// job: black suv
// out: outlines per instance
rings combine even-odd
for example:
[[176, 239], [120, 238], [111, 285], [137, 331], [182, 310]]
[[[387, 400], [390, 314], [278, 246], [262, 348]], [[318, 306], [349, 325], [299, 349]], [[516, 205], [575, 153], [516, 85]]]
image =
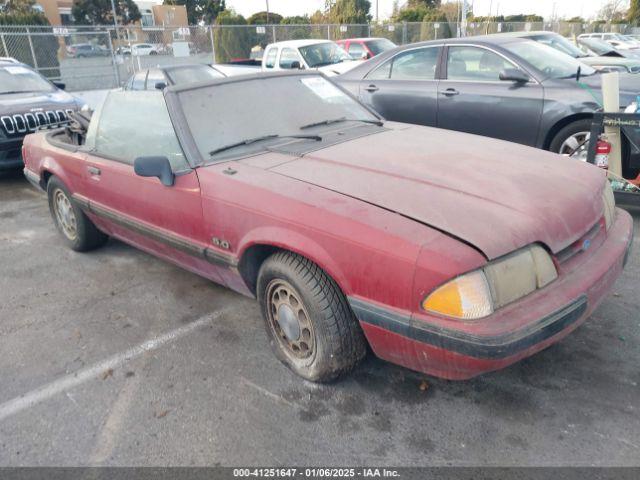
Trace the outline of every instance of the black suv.
[[64, 85], [59, 83], [53, 83], [43, 77], [29, 66], [10, 59], [2, 58], [0, 62], [0, 171], [21, 168], [23, 164], [21, 156], [22, 141], [25, 135], [45, 126], [54, 126], [63, 125], [68, 122], [68, 113], [79, 109], [82, 104], [78, 99], [63, 91]]

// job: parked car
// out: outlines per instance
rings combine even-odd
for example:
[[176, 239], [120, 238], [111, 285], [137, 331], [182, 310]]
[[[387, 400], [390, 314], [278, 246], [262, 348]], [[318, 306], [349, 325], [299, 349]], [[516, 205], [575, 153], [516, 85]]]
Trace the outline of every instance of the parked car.
[[[548, 46], [522, 38], [498, 35], [441, 40], [407, 45], [375, 57], [337, 78], [340, 83], [387, 119], [467, 132], [511, 141], [585, 159], [593, 111], [600, 110], [601, 94], [600, 75], [595, 69]], [[640, 79], [636, 75], [620, 74], [620, 104], [624, 107], [634, 101], [640, 88]], [[629, 163], [635, 171], [627, 171], [628, 178], [637, 178], [640, 165]]]
[[602, 40], [608, 43], [615, 48], [621, 50], [628, 50], [632, 49], [634, 50], [640, 48], [640, 44], [634, 39], [623, 35], [618, 33], [591, 33], [587, 34], [582, 34], [577, 37], [580, 39], [587, 38], [598, 39]]
[[86, 43], [84, 44], [76, 44], [70, 45], [66, 48], [68, 56], [74, 58], [99, 57], [110, 56], [110, 51], [103, 46]]
[[30, 67], [15, 60], [6, 58], [0, 60], [0, 171], [22, 168], [23, 164], [21, 152], [22, 143], [25, 135], [42, 127], [57, 126], [66, 124], [68, 120], [68, 113], [76, 111], [82, 106], [82, 102], [62, 90], [65, 85], [59, 82], [52, 82], [46, 79]]
[[[578, 47], [593, 58], [600, 58], [608, 60], [599, 63], [606, 65], [606, 69], [610, 71], [624, 71], [630, 73], [640, 73], [640, 55], [635, 54], [630, 50], [617, 50], [609, 44], [599, 39], [584, 38], [575, 40]], [[593, 67], [599, 69], [600, 65], [591, 63]]]
[[226, 77], [226, 75], [211, 65], [201, 64], [187, 64], [185, 65], [163, 66], [143, 70], [131, 76], [124, 86], [124, 90], [152, 90], [157, 89], [161, 90], [168, 86], [199, 82]]
[[334, 42], [327, 40], [293, 40], [268, 44], [262, 59], [262, 71], [296, 70], [303, 69], [316, 69], [330, 76], [341, 74], [357, 66], [360, 62], [355, 62], [344, 49]]
[[159, 49], [157, 46], [147, 43], [137, 43], [131, 45], [130, 50], [130, 55], [135, 56], [156, 55], [159, 53]]
[[[518, 32], [501, 34], [507, 36], [514, 36], [531, 40], [536, 41], [549, 46], [578, 60], [600, 71], [617, 71], [631, 73], [636, 73], [640, 72], [640, 58], [629, 55], [630, 58], [626, 58], [607, 43], [600, 40], [587, 38], [577, 39], [578, 45], [589, 43], [597, 43], [601, 45], [600, 48], [595, 48], [602, 53], [597, 53], [591, 49], [587, 50], [581, 49], [573, 43], [564, 37], [556, 33], [555, 32]], [[602, 45], [605, 45], [604, 51]]]
[[311, 381], [329, 381], [349, 371], [365, 355], [367, 342], [380, 358], [440, 377], [464, 379], [511, 364], [560, 340], [584, 321], [608, 293], [629, 256], [633, 227], [630, 214], [617, 208], [603, 169], [508, 142], [430, 128], [384, 121], [318, 72], [283, 72], [169, 87], [163, 91], [112, 91], [92, 117], [81, 146], [63, 130], [30, 135], [25, 142], [26, 176], [33, 184], [46, 190], [54, 222], [68, 246], [79, 252], [97, 248], [112, 236], [258, 300], [275, 355], [296, 373]]
[[367, 59], [371, 58], [379, 54], [397, 47], [397, 45], [391, 41], [385, 38], [355, 38], [349, 39], [337, 40], [336, 43], [344, 49], [354, 60]]

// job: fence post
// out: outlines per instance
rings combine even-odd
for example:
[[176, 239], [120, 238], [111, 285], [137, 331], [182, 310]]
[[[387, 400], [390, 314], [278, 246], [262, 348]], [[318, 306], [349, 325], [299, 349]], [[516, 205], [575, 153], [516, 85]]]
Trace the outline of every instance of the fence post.
[[38, 70], [38, 65], [33, 45], [30, 33], [30, 30], [27, 26], [26, 30], [28, 41], [30, 48], [34, 64], [34, 68]]
[[5, 39], [4, 34], [5, 33], [0, 32], [0, 37], [4, 51], [4, 56], [10, 57], [11, 55], [9, 54]]
[[215, 48], [214, 33], [214, 27], [215, 26], [211, 25], [208, 27], [210, 35], [210, 39], [212, 50], [213, 63], [215, 64], [216, 62]]
[[331, 25], [329, 24], [327, 24], [327, 39], [330, 40], [331, 40]]
[[276, 31], [276, 24], [272, 25], [272, 29], [273, 43], [275, 43], [277, 42]]
[[114, 74], [117, 88], [121, 85], [119, 72], [119, 68], [117, 63], [110, 32], [110, 30], [107, 30], [106, 33], [108, 40], [109, 50], [110, 48], [111, 54], [112, 63], [114, 70]]
[[402, 44], [406, 44], [407, 42], [407, 22], [405, 21], [403, 21], [402, 40]]

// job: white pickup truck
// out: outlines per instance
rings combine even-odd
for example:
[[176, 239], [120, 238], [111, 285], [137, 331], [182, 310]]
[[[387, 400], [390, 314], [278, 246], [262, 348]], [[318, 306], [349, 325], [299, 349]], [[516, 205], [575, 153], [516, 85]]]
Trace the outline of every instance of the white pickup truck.
[[353, 60], [349, 54], [341, 47], [331, 40], [295, 40], [278, 42], [267, 45], [262, 60], [262, 71], [273, 71], [297, 69], [316, 69], [329, 76], [342, 74], [360, 64], [360, 60]]

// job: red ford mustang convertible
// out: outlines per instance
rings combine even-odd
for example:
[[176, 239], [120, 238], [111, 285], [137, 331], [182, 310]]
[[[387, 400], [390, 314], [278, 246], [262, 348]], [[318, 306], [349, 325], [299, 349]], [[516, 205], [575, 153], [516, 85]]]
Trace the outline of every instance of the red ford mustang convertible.
[[633, 224], [629, 214], [617, 208], [603, 170], [581, 162], [515, 144], [444, 130], [386, 122], [317, 72], [273, 75], [240, 77], [146, 92], [113, 91], [88, 122], [29, 136], [24, 143], [25, 174], [32, 183], [47, 191], [52, 217], [64, 240], [73, 250], [86, 251], [102, 246], [110, 235], [258, 300], [275, 355], [299, 375], [312, 381], [329, 381], [352, 369], [365, 354], [367, 343], [382, 359], [447, 379], [464, 379], [506, 366], [547, 347], [578, 327], [601, 302], [622, 270], [630, 251]]

